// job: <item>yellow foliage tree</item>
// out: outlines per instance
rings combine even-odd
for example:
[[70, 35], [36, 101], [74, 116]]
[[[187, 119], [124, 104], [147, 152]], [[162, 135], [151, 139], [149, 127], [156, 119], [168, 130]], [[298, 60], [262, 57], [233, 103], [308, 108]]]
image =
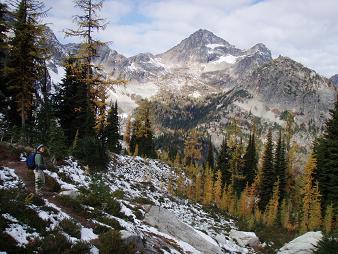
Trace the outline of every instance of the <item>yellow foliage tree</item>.
[[311, 231], [320, 229], [321, 224], [322, 224], [321, 205], [321, 195], [320, 195], [318, 183], [317, 183], [313, 191], [313, 194], [311, 202], [311, 209], [309, 219], [309, 230]]
[[249, 187], [247, 182], [245, 189], [242, 191], [239, 202], [239, 215], [243, 216], [244, 217], [248, 215], [249, 215], [250, 210], [248, 205], [249, 205]]
[[173, 195], [174, 193], [173, 182], [173, 178], [174, 177], [170, 176], [168, 181], [167, 190], [170, 195]]
[[198, 202], [202, 199], [201, 198], [202, 182], [201, 175], [202, 174], [198, 173], [195, 178], [196, 179], [195, 182], [195, 190], [194, 195], [195, 193], [195, 198], [194, 198], [196, 202]]
[[184, 196], [185, 194], [185, 178], [183, 173], [182, 171], [179, 175], [179, 176], [177, 180], [177, 194], [181, 196]]
[[263, 222], [269, 226], [272, 226], [276, 221], [278, 211], [279, 201], [279, 178], [275, 183], [273, 189], [273, 195], [268, 204], [265, 211], [264, 215]]
[[219, 207], [221, 206], [222, 192], [222, 173], [219, 169], [216, 174], [216, 180], [214, 186], [214, 202], [215, 202], [217, 207]]
[[328, 205], [327, 206], [325, 214], [323, 226], [326, 233], [330, 233], [332, 230], [333, 226], [334, 212], [333, 205], [332, 203]]
[[224, 210], [228, 210], [228, 205], [229, 201], [228, 197], [227, 188], [228, 188], [226, 184], [225, 184], [223, 188], [222, 198], [221, 200], [220, 209]]
[[206, 168], [204, 176], [205, 181], [204, 182], [204, 191], [203, 204], [208, 205], [213, 201], [213, 184], [214, 186], [213, 179], [213, 173], [211, 169], [210, 168]]
[[309, 158], [307, 163], [304, 169], [304, 173], [303, 177], [302, 182], [303, 185], [301, 195], [302, 193], [303, 198], [302, 215], [302, 219], [300, 225], [300, 230], [301, 232], [305, 232], [309, 231], [310, 216], [311, 210], [311, 205], [313, 197], [313, 173], [315, 169], [316, 165], [316, 160], [312, 154]]
[[231, 214], [235, 215], [237, 211], [236, 212], [237, 204], [237, 200], [236, 195], [233, 188], [232, 184], [229, 184], [227, 193], [228, 197], [228, 212]]

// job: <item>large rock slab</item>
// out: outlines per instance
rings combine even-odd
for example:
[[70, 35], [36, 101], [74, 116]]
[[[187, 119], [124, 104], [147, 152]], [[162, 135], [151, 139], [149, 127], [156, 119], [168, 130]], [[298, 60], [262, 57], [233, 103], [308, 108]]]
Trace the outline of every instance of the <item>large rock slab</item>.
[[144, 221], [150, 225], [157, 228], [159, 231], [172, 236], [177, 239], [187, 243], [202, 253], [215, 254], [219, 254], [223, 253], [221, 247], [218, 246], [216, 241], [202, 232], [196, 230], [188, 224], [184, 223], [177, 218], [174, 214], [163, 208], [160, 208], [156, 206], [153, 206], [147, 209], [148, 211], [145, 216]]
[[249, 246], [252, 247], [258, 246], [260, 243], [259, 239], [254, 232], [237, 231], [232, 229], [229, 234], [229, 237], [237, 241], [238, 244], [243, 247]]
[[290, 242], [284, 245], [278, 252], [278, 254], [311, 254], [316, 248], [317, 243], [321, 240], [323, 236], [321, 231], [316, 231], [318, 232], [308, 232], [296, 238]]

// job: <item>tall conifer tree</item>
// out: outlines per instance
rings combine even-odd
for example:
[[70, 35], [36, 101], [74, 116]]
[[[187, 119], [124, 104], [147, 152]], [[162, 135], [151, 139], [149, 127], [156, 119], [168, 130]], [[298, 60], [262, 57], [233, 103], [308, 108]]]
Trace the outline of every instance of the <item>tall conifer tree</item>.
[[213, 170], [214, 170], [214, 152], [213, 145], [211, 139], [211, 137], [209, 137], [208, 142], [208, 147], [207, 162], [208, 166]]
[[105, 129], [105, 133], [104, 135], [107, 140], [107, 146], [109, 150], [115, 153], [120, 153], [121, 151], [121, 147], [119, 139], [120, 139], [119, 128], [118, 109], [117, 100], [114, 105], [111, 105], [111, 108], [108, 114], [107, 121], [107, 125]]
[[267, 139], [267, 143], [265, 144], [265, 148], [263, 156], [262, 169], [262, 173], [260, 187], [260, 191], [259, 195], [260, 199], [259, 202], [259, 206], [260, 210], [264, 211], [268, 203], [272, 196], [273, 190], [273, 186], [276, 178], [275, 177], [273, 166], [273, 150], [272, 133], [271, 128], [268, 133]]
[[42, 78], [41, 74], [45, 68], [44, 62], [45, 50], [42, 45], [43, 32], [45, 27], [40, 24], [40, 18], [45, 14], [44, 5], [41, 1], [35, 0], [22, 0], [15, 4], [16, 9], [15, 13], [14, 30], [14, 35], [10, 42], [11, 47], [8, 64], [6, 69], [8, 74], [7, 86], [14, 96], [13, 97], [14, 103], [11, 104], [13, 111], [14, 107], [19, 114], [19, 120], [13, 113], [11, 121], [17, 125], [21, 125], [22, 131], [25, 131], [26, 125], [28, 123], [32, 124], [32, 113], [34, 102], [35, 87]]
[[331, 115], [331, 119], [327, 121], [326, 128], [326, 132], [323, 137], [317, 140], [315, 147], [315, 156], [317, 160], [317, 172], [314, 179], [318, 181], [320, 192], [322, 196], [322, 207], [325, 207], [332, 202], [334, 206], [335, 211], [338, 212], [338, 149], [338, 101], [337, 99], [334, 109], [330, 111]]
[[243, 173], [246, 178], [247, 183], [250, 185], [252, 184], [255, 178], [257, 167], [258, 160], [257, 155], [255, 141], [255, 136], [253, 132], [251, 135], [250, 133], [249, 141], [245, 154], [243, 158], [244, 162], [244, 166]]
[[220, 149], [219, 154], [217, 158], [217, 166], [221, 171], [222, 173], [223, 185], [226, 183], [230, 183], [231, 176], [229, 162], [230, 160], [229, 147], [228, 147], [226, 138], [223, 138], [223, 140]]
[[280, 130], [274, 157], [274, 168], [276, 175], [279, 179], [280, 200], [282, 200], [284, 197], [285, 190], [287, 178], [286, 174], [287, 169], [285, 145], [284, 141], [282, 139], [282, 134]]

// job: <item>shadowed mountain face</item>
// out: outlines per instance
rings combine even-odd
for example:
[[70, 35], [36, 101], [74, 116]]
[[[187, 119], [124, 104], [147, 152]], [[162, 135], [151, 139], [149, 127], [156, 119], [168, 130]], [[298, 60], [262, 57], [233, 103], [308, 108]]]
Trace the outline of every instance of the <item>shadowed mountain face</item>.
[[[136, 107], [139, 100], [143, 98], [151, 98], [157, 126], [164, 128], [190, 128], [197, 127], [208, 131], [213, 137], [213, 141], [217, 144], [230, 119], [236, 118], [245, 131], [255, 122], [258, 130], [263, 136], [269, 127], [273, 127], [277, 131], [279, 127], [284, 127], [288, 111], [293, 116], [295, 133], [294, 140], [306, 148], [310, 147], [314, 137], [322, 131], [324, 124], [335, 101], [337, 90], [333, 83], [337, 81], [337, 76], [332, 77], [331, 81], [287, 57], [272, 58], [270, 50], [263, 44], [259, 43], [248, 49], [239, 49], [223, 39], [206, 30], [200, 29], [169, 50], [161, 54], [142, 53], [128, 58], [122, 55], [106, 46], [100, 48], [94, 62], [102, 67], [103, 72], [110, 77], [124, 79], [129, 81], [126, 86], [115, 86], [110, 89], [110, 99], [118, 101], [120, 110], [129, 114]], [[61, 45], [51, 31], [48, 35], [51, 47], [55, 48], [54, 57], [51, 62], [50, 71], [60, 70], [61, 59], [69, 52], [74, 52], [79, 46], [75, 44]], [[60, 79], [62, 75], [53, 75]], [[55, 79], [54, 84], [59, 80]]]
[[332, 81], [338, 88], [338, 74], [334, 74], [336, 75], [333, 75], [330, 79], [331, 83]]

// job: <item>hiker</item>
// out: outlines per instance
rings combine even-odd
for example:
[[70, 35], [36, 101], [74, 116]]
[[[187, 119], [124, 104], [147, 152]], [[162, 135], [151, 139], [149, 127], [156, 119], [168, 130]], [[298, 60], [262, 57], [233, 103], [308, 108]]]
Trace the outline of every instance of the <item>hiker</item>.
[[37, 195], [41, 194], [41, 190], [43, 186], [44, 188], [45, 182], [45, 177], [43, 171], [45, 169], [46, 169], [44, 160], [43, 155], [43, 154], [45, 151], [45, 147], [43, 144], [39, 144], [36, 149], [35, 162], [35, 167], [34, 171], [35, 179], [35, 191]]

